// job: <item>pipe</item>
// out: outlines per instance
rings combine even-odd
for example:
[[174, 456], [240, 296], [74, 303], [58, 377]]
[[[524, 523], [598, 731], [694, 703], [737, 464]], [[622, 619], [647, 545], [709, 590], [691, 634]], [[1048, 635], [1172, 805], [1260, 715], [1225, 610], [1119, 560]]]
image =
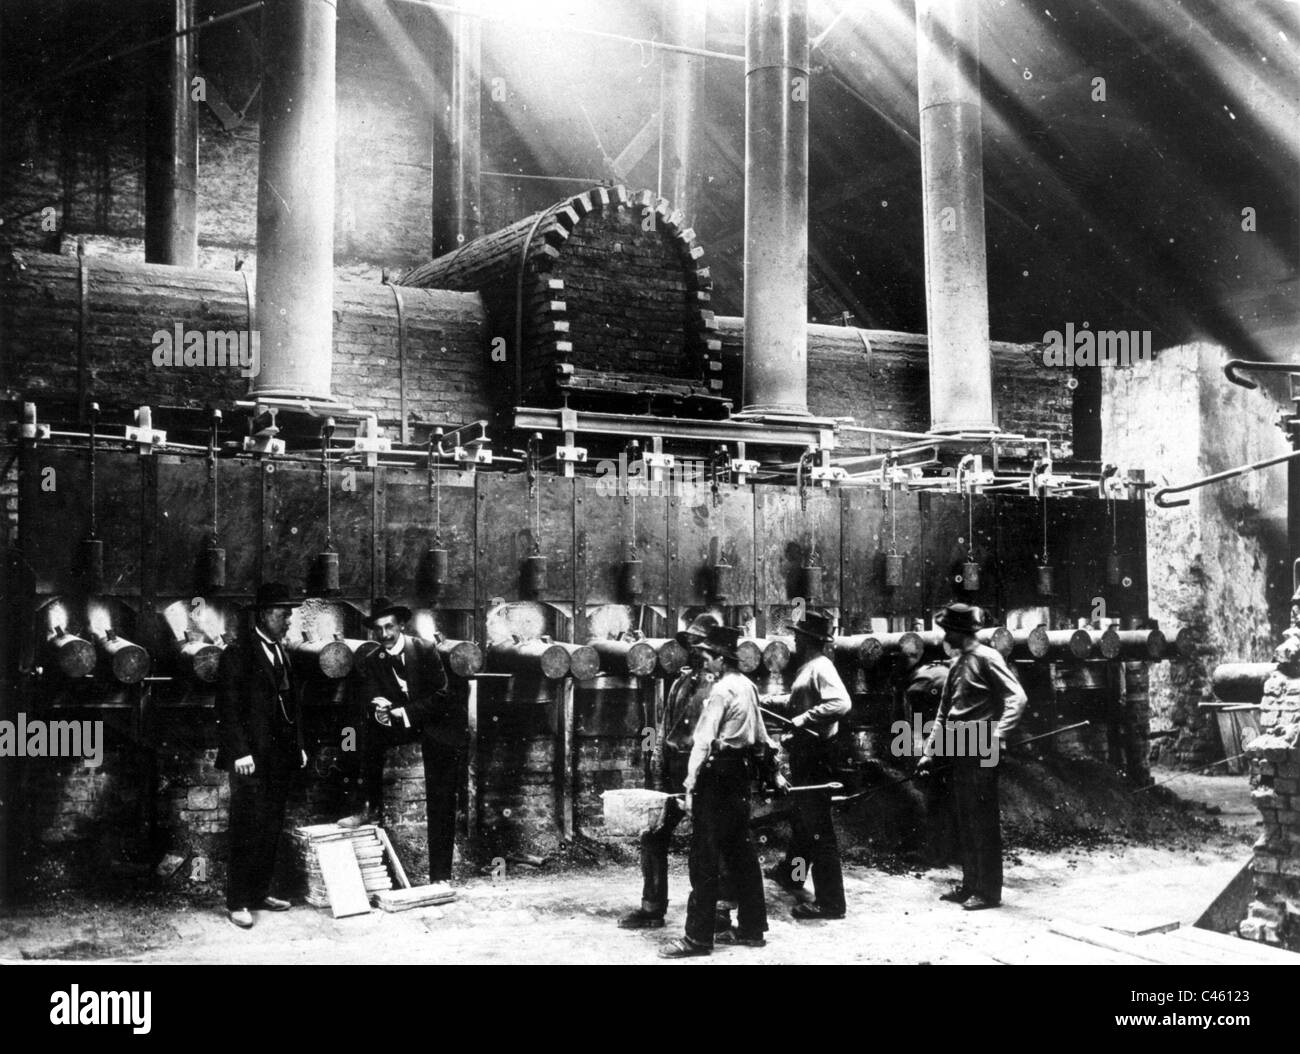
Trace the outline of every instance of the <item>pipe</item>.
[[1278, 669], [1276, 663], [1230, 663], [1217, 665], [1212, 674], [1212, 686], [1215, 696], [1223, 702], [1257, 704], [1262, 701], [1265, 680]]
[[176, 659], [183, 675], [201, 683], [208, 684], [215, 683], [218, 679], [220, 661], [224, 646], [196, 639], [195, 641], [177, 641]]
[[258, 189], [258, 312], [262, 368], [251, 384], [253, 397], [331, 400], [334, 206], [335, 196], [335, 72], [336, 0], [266, 0], [262, 22], [262, 86]]
[[686, 649], [673, 638], [646, 639], [645, 642], [656, 650], [659, 669], [666, 675], [676, 677], [689, 662], [689, 655]]
[[869, 670], [887, 656], [899, 654], [910, 660], [920, 660], [926, 649], [926, 643], [921, 635], [912, 631], [894, 633], [865, 634], [834, 639], [833, 646], [837, 658], [851, 662], [855, 652], [861, 669]]
[[1157, 629], [1143, 629], [1139, 630], [1122, 630], [1118, 632], [1120, 645], [1118, 657], [1129, 662], [1138, 661], [1158, 661], [1167, 658], [1170, 646], [1162, 632]]
[[764, 643], [756, 640], [747, 638], [739, 641], [736, 648], [737, 664], [740, 672], [747, 674], [752, 673], [762, 667]]
[[1020, 629], [1012, 631], [1013, 646], [1010, 658], [1025, 660], [1039, 660], [1045, 658], [1051, 649], [1051, 645], [1048, 631], [1045, 626], [1040, 625], [1028, 630]]
[[59, 627], [49, 642], [60, 673], [69, 678], [85, 677], [92, 673], [96, 664], [95, 649], [90, 643], [82, 638], [67, 633], [65, 629]]
[[354, 658], [353, 650], [342, 638], [333, 640], [301, 641], [296, 642], [285, 640], [284, 646], [296, 668], [309, 675], [321, 675], [329, 679], [342, 679], [352, 671]]
[[481, 109], [480, 94], [481, 20], [474, 15], [478, 0], [466, 0], [462, 5], [470, 10], [447, 17], [445, 31], [440, 32], [438, 54], [447, 56], [450, 70], [450, 88], [445, 122], [435, 121], [433, 149], [434, 153], [432, 257], [442, 256], [477, 238], [481, 232]]
[[569, 672], [576, 680], [588, 680], [598, 675], [601, 671], [601, 656], [594, 648], [588, 645], [579, 645], [566, 642], [559, 642], [557, 646], [567, 651], [569, 658]]
[[1080, 629], [1072, 630], [1049, 631], [1047, 635], [1049, 643], [1047, 658], [1065, 660], [1082, 660], [1088, 657], [1093, 648], [1093, 639], [1088, 631]]
[[[685, 217], [684, 227], [690, 227], [697, 213], [700, 187], [700, 172], [694, 145], [694, 113], [697, 105], [703, 64], [698, 57], [672, 53], [663, 55], [660, 81], [661, 109], [659, 145], [658, 194], [671, 202]], [[675, 43], [701, 48], [705, 45], [707, 3], [696, 0], [665, 0], [665, 36]]]
[[496, 644], [489, 646], [487, 657], [488, 671], [493, 672], [503, 672], [556, 680], [564, 678], [570, 671], [570, 654], [564, 647], [545, 638], [521, 642]]
[[93, 634], [98, 649], [112, 678], [122, 684], [137, 684], [148, 675], [151, 666], [150, 657], [143, 647], [118, 636], [112, 629], [103, 634]]
[[636, 641], [604, 639], [591, 641], [588, 645], [600, 655], [600, 669], [602, 673], [640, 677], [652, 675], [660, 658], [653, 646], [644, 640]]
[[809, 87], [810, 83], [806, 0], [748, 0], [746, 8], [746, 127], [744, 251], [744, 309], [746, 336], [743, 364], [744, 413], [807, 416], [807, 280]]
[[993, 411], [992, 375], [989, 333], [979, 77], [978, 5], [965, 0], [916, 0], [918, 71], [927, 316], [929, 333], [931, 425], [932, 432], [997, 432]]
[[484, 663], [483, 651], [472, 641], [444, 639], [437, 643], [436, 647], [446, 667], [453, 673], [462, 678], [472, 677], [482, 670]]
[[147, 156], [145, 170], [145, 262], [191, 267], [198, 267], [197, 204], [198, 152], [198, 128], [197, 105], [190, 97], [196, 38], [188, 31], [194, 23], [194, 0], [154, 0], [162, 23], [175, 34], [170, 40], [167, 61], [151, 64], [151, 82], [148, 88], [147, 113]]

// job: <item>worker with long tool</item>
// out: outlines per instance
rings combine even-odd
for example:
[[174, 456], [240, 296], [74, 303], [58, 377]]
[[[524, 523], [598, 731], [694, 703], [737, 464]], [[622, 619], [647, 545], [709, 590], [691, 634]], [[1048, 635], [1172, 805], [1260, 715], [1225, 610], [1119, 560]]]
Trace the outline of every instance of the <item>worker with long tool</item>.
[[[716, 679], [696, 726], [685, 782], [685, 809], [694, 822], [689, 866], [692, 888], [688, 904], [684, 937], [666, 944], [659, 952], [664, 959], [709, 955], [716, 942], [755, 947], [764, 946], [767, 918], [760, 864], [749, 829], [752, 778], [759, 774], [756, 759], [774, 759], [775, 750], [763, 722], [754, 682], [740, 672], [737, 650], [741, 635], [740, 629], [719, 626], [711, 629], [699, 647], [705, 654], [704, 670]], [[735, 888], [738, 904], [737, 928], [715, 936], [715, 917], [719, 895], [720, 873], [724, 860]], [[787, 786], [779, 776], [774, 776], [781, 790]]]
[[[655, 789], [676, 795], [683, 790], [695, 727], [713, 685], [713, 678], [704, 671], [703, 655], [695, 646], [705, 639], [709, 630], [721, 624], [715, 616], [703, 612], [675, 638], [690, 654], [690, 665], [683, 668], [669, 690], [662, 715], [657, 722], [652, 775]], [[680, 798], [668, 798], [662, 824], [655, 830], [643, 833], [640, 840], [640, 857], [643, 879], [642, 906], [619, 919], [619, 927], [626, 929], [663, 928], [668, 904], [668, 867], [671, 836], [685, 816]], [[729, 913], [725, 913], [720, 929], [730, 928]]]
[[[832, 782], [835, 774], [835, 739], [840, 719], [851, 711], [851, 698], [826, 650], [834, 636], [833, 621], [826, 615], [810, 612], [793, 626], [796, 643], [794, 662], [797, 668], [789, 699], [795, 714], [791, 722], [793, 731], [786, 743], [791, 775], [796, 785]], [[767, 876], [792, 893], [801, 890], [810, 876], [815, 896], [813, 902], [795, 904], [791, 916], [801, 920], [844, 918], [846, 907], [841, 864], [831, 810], [830, 792], [799, 794], [791, 811], [791, 839], [784, 861], [768, 870]]]
[[934, 620], [945, 631], [944, 646], [956, 655], [945, 684], [935, 721], [918, 766], [919, 773], [933, 768], [935, 756], [943, 756], [949, 764], [953, 782], [953, 796], [963, 873], [961, 884], [940, 899], [960, 903], [967, 911], [994, 908], [1001, 904], [1002, 878], [1000, 815], [998, 796], [998, 762], [1010, 733], [1018, 725], [1027, 701], [1026, 693], [1004, 659], [995, 649], [979, 643], [975, 635], [980, 625], [977, 610], [968, 605], [953, 602]]

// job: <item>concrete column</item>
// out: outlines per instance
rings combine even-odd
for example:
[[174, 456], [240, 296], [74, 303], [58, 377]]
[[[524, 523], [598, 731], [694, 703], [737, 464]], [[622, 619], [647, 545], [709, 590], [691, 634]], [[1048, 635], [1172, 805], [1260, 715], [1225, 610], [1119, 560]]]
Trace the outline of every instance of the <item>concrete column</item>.
[[261, 339], [261, 371], [253, 380], [252, 395], [264, 398], [330, 398], [332, 349], [333, 242], [335, 201], [335, 68], [336, 6], [334, 0], [268, 0], [263, 9], [261, 121], [258, 186], [257, 265], [257, 323]]
[[918, 76], [923, 193], [925, 262], [930, 362], [931, 428], [935, 432], [995, 431], [989, 338], [979, 75], [978, 5], [967, 0], [917, 0]]
[[746, 11], [746, 102], [744, 304], [746, 336], [743, 371], [743, 398], [745, 413], [807, 415], [807, 189], [810, 74], [806, 0], [748, 0]]

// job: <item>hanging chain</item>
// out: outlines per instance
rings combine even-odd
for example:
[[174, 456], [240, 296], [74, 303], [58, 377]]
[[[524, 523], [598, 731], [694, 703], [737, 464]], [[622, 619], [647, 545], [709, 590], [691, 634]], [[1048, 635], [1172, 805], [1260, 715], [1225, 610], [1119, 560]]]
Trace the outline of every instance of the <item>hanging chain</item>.
[[1042, 548], [1041, 553], [1042, 557], [1041, 562], [1044, 567], [1048, 564], [1048, 526], [1047, 503], [1046, 491], [1044, 490], [1041, 496], [1042, 518]]
[[218, 538], [218, 505], [219, 501], [217, 473], [217, 450], [219, 434], [219, 427], [222, 416], [220, 410], [213, 410], [209, 447], [209, 482], [211, 490], [211, 546], [216, 549]]

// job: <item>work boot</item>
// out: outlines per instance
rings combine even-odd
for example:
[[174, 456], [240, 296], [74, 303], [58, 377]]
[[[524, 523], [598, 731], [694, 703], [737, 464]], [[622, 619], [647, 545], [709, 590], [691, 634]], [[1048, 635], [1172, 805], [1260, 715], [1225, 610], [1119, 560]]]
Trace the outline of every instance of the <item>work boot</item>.
[[643, 908], [639, 908], [623, 916], [618, 922], [619, 928], [628, 929], [654, 929], [663, 928], [665, 924], [664, 913], [657, 913]]
[[969, 890], [962, 886], [958, 886], [939, 896], [941, 901], [963, 904], [973, 896], [975, 895], [973, 890]]
[[975, 892], [962, 906], [963, 910], [972, 911], [982, 910], [1000, 907], [1002, 901], [988, 898]]
[[795, 905], [791, 910], [792, 917], [799, 920], [836, 920], [843, 919], [845, 915], [844, 911], [836, 912], [831, 912], [820, 907], [816, 904], [801, 903]]
[[364, 825], [379, 825], [380, 819], [377, 810], [364, 805], [360, 810], [336, 821], [337, 826], [348, 829], [354, 829]]
[[715, 932], [714, 940], [716, 945], [722, 945], [752, 947], [763, 947], [767, 944], [763, 935], [753, 936], [743, 936], [736, 928], [729, 928], [722, 931]]
[[678, 938], [662, 946], [658, 953], [660, 958], [671, 959], [711, 955], [712, 948], [694, 943], [685, 938]]

